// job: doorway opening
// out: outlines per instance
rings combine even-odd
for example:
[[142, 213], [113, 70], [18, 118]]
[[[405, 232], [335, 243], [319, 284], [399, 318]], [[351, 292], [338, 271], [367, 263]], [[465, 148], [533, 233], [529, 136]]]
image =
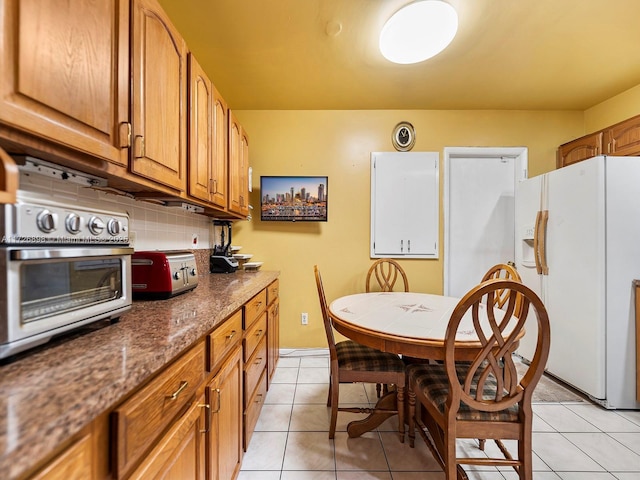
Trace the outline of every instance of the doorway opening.
[[517, 183], [527, 178], [528, 159], [526, 147], [446, 147], [444, 151], [444, 187], [443, 197], [444, 231], [444, 295], [461, 297], [480, 281], [485, 272], [496, 263], [506, 263], [515, 259], [515, 188]]

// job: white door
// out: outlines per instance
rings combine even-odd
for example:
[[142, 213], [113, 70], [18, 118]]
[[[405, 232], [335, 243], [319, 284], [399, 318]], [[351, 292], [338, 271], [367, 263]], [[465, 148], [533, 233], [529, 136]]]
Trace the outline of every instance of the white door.
[[515, 259], [515, 184], [526, 176], [526, 148], [447, 148], [445, 152], [445, 295], [461, 297], [477, 284], [489, 268], [498, 263], [506, 263]]

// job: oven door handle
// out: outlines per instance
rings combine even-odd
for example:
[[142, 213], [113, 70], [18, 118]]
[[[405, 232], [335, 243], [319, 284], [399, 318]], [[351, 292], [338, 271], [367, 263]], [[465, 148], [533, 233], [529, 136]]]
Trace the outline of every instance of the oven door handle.
[[52, 259], [60, 259], [122, 255], [132, 255], [135, 249], [128, 247], [102, 248], [54, 248], [42, 247], [44, 248], [22, 249], [14, 249], [10, 250], [10, 260], [18, 261]]

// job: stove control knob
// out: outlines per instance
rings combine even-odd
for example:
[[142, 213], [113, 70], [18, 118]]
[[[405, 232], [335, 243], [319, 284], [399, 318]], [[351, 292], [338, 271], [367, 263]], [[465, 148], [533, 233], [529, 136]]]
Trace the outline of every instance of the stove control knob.
[[93, 216], [89, 219], [88, 227], [90, 231], [93, 235], [99, 235], [103, 232], [105, 228], [105, 224], [104, 223], [99, 217]]
[[81, 229], [81, 220], [80, 216], [74, 213], [70, 213], [66, 218], [65, 223], [67, 231], [72, 234], [78, 234]]
[[122, 231], [122, 222], [119, 221], [115, 219], [110, 219], [107, 224], [107, 230], [110, 235], [114, 236], [119, 235]]
[[43, 209], [37, 216], [36, 220], [38, 228], [43, 232], [49, 233], [55, 230], [57, 225], [57, 214], [51, 212], [47, 209]]

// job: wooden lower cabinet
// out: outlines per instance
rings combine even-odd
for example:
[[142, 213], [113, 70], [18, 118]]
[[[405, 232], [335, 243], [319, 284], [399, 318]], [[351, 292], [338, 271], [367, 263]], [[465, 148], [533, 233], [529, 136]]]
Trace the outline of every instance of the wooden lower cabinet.
[[268, 385], [270, 388], [272, 378], [275, 372], [276, 366], [279, 359], [279, 280], [275, 279], [267, 288], [267, 321], [268, 353], [267, 368], [268, 378], [267, 376]]
[[148, 453], [154, 443], [167, 428], [174, 429], [177, 423], [185, 420], [174, 420], [184, 410], [205, 380], [205, 342], [201, 340], [198, 344], [182, 355], [144, 387], [115, 409], [112, 415], [116, 457], [114, 465], [116, 479], [128, 478], [129, 473]]
[[73, 439], [70, 445], [29, 478], [40, 480], [143, 480], [154, 479], [177, 480], [235, 480], [239, 474], [243, 457], [262, 409], [268, 388], [268, 379], [275, 369], [278, 328], [278, 281], [261, 291], [207, 335], [169, 364], [151, 380], [130, 395], [112, 410], [105, 411]]
[[268, 319], [267, 333], [268, 339], [268, 356], [267, 360], [268, 382], [270, 388], [271, 383], [279, 358], [279, 299], [276, 297], [268, 307], [267, 319]]
[[243, 452], [242, 443], [242, 351], [239, 345], [234, 351], [218, 372], [206, 387], [206, 396], [210, 411], [210, 420], [207, 430], [207, 455], [208, 461], [207, 480], [231, 480], [236, 478], [240, 470]]
[[95, 478], [92, 468], [93, 463], [93, 447], [90, 434], [87, 434], [74, 443], [59, 455], [42, 470], [32, 478], [35, 480], [85, 480]]
[[156, 446], [129, 478], [133, 480], [148, 480], [152, 479], [177, 480], [189, 479], [198, 480], [205, 480], [205, 474], [205, 412], [207, 407], [204, 401], [204, 397], [200, 396], [197, 400], [193, 401], [185, 413], [176, 421]]

